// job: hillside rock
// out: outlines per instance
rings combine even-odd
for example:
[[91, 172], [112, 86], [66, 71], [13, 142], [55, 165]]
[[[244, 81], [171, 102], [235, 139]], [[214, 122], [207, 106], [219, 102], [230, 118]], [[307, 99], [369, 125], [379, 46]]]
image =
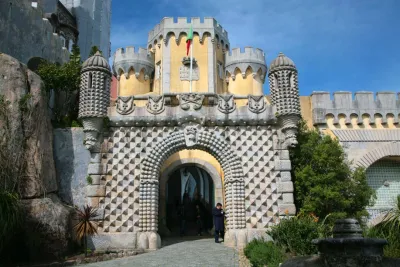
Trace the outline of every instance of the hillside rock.
[[[5, 54], [0, 54], [0, 95], [4, 95], [5, 99], [10, 101], [11, 120], [13, 135], [16, 139], [22, 143], [18, 146], [14, 146], [14, 150], [18, 155], [20, 150], [24, 150], [23, 157], [25, 173], [20, 184], [20, 191], [22, 198], [32, 198], [41, 196], [46, 193], [55, 192], [57, 189], [56, 175], [52, 148], [53, 142], [52, 127], [48, 113], [47, 106], [47, 100], [43, 93], [43, 83], [39, 76], [31, 71], [17, 60]], [[21, 107], [23, 101], [27, 110], [24, 111]]]

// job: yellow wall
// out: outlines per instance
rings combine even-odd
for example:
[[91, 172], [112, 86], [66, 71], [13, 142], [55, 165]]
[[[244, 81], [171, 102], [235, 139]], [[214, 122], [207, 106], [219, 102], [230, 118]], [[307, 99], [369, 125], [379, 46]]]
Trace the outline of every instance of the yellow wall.
[[155, 79], [154, 78], [152, 91], [156, 94], [160, 94], [161, 90], [162, 78], [162, 59], [163, 43], [163, 39], [160, 39], [158, 43], [154, 44], [153, 48], [154, 54], [154, 58], [155, 72], [157, 69], [157, 63], [159, 63], [161, 68], [160, 70], [161, 74], [159, 78], [160, 79]]
[[135, 72], [132, 68], [129, 72], [129, 78], [127, 79], [125, 75], [121, 74], [119, 83], [118, 84], [119, 92], [118, 90], [118, 95], [121, 96], [129, 96], [134, 95], [145, 94], [150, 92], [150, 79], [146, 80], [144, 78], [144, 70], [140, 71], [139, 77], [137, 78], [136, 79]]
[[210, 154], [204, 151], [200, 150], [182, 150], [180, 151], [175, 153], [168, 158], [164, 163], [161, 168], [161, 174], [170, 165], [174, 162], [180, 159], [182, 159], [197, 158], [207, 162], [213, 166], [217, 171], [222, 179], [222, 184], [224, 180], [224, 176], [222, 168], [218, 161]]
[[[245, 78], [243, 78], [241, 71], [238, 69], [235, 70], [234, 74], [231, 74], [231, 76], [229, 79], [228, 92], [231, 94], [242, 95], [246, 95], [250, 94], [255, 95], [262, 95], [263, 93], [263, 89], [262, 91], [263, 84], [261, 80], [260, 75], [258, 72], [254, 78], [253, 75], [253, 71], [251, 68], [247, 68]], [[236, 76], [235, 80], [232, 79], [232, 75]]]
[[[170, 92], [189, 92], [189, 81], [180, 81], [180, 68], [182, 65], [182, 61], [183, 57], [186, 57], [186, 36], [181, 36], [180, 41], [176, 45], [175, 37], [171, 36], [168, 41], [171, 49], [170, 53], [171, 57], [170, 76]], [[192, 81], [192, 92], [208, 92], [208, 38], [204, 38], [203, 43], [200, 43], [199, 35], [195, 34], [193, 40], [193, 57], [196, 59], [199, 70], [200, 76], [198, 81]]]
[[216, 80], [216, 93], [219, 94], [223, 94], [227, 92], [227, 88], [225, 80], [225, 71], [223, 71], [223, 78], [222, 80], [219, 76], [218, 69], [218, 62], [222, 63], [223, 67], [225, 67], [225, 65], [224, 54], [222, 45], [217, 44], [220, 42], [217, 40], [215, 40], [214, 45], [214, 51], [216, 51], [216, 62], [215, 66]]

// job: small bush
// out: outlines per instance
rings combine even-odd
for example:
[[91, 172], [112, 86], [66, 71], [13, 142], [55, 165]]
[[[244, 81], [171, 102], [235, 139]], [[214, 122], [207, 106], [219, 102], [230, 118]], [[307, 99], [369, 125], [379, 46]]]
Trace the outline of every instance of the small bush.
[[253, 240], [245, 247], [244, 252], [245, 256], [249, 259], [250, 262], [253, 267], [261, 267], [265, 266], [272, 267], [278, 267], [280, 263], [282, 263], [285, 261], [286, 257], [284, 253], [281, 248], [277, 247], [271, 240], [267, 242], [263, 240]]
[[86, 178], [88, 185], [92, 185], [93, 181], [92, 177], [91, 177], [89, 174]]
[[318, 223], [318, 218], [309, 215], [305, 216], [301, 216], [289, 218], [282, 219], [279, 224], [271, 228], [268, 233], [272, 238], [276, 244], [281, 247], [286, 251], [292, 254], [297, 255], [311, 255], [317, 253], [317, 248], [313, 245], [311, 243], [312, 240], [318, 238], [322, 228], [320, 226]]

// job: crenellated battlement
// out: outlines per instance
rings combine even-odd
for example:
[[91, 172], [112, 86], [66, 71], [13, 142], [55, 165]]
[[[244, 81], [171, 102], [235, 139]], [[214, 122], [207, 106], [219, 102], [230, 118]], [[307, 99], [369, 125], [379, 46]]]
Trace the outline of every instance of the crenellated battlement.
[[152, 56], [148, 53], [147, 49], [141, 48], [135, 49], [135, 47], [128, 47], [124, 48], [118, 48], [114, 54], [113, 67], [114, 73], [118, 78], [123, 72], [128, 79], [130, 69], [134, 70], [137, 77], [138, 77], [141, 70], [144, 70], [145, 75], [150, 76], [154, 69], [154, 62]]
[[167, 42], [170, 36], [174, 35], [176, 40], [178, 40], [180, 35], [182, 34], [186, 35], [190, 28], [191, 24], [193, 25], [193, 32], [199, 34], [201, 42], [204, 38], [204, 35], [207, 34], [211, 35], [211, 38], [217, 41], [225, 46], [225, 45], [229, 45], [228, 32], [213, 18], [207, 17], [203, 19], [203, 23], [199, 17], [188, 18], [186, 17], [180, 17], [175, 20], [174, 18], [170, 17], [166, 17], [150, 31], [148, 35], [148, 47], [152, 46], [156, 43], [160, 42], [160, 39], [164, 38], [164, 42]]
[[245, 47], [243, 51], [239, 48], [235, 48], [230, 52], [225, 52], [225, 63], [226, 69], [230, 74], [234, 73], [235, 69], [238, 68], [241, 72], [244, 78], [247, 69], [251, 66], [253, 73], [257, 73], [261, 68], [263, 77], [265, 77], [267, 72], [267, 66], [265, 62], [265, 55], [262, 49], [250, 47]]
[[370, 123], [374, 124], [374, 118], [377, 116], [381, 116], [384, 123], [385, 123], [388, 116], [393, 116], [395, 124], [398, 122], [398, 117], [400, 114], [400, 93], [392, 92], [377, 92], [375, 98], [373, 92], [360, 91], [355, 93], [353, 99], [353, 95], [351, 92], [340, 91], [333, 93], [333, 99], [329, 92], [312, 92], [312, 103], [313, 121], [314, 125], [322, 124], [326, 124], [326, 116], [333, 116], [335, 125], [339, 123], [339, 117], [345, 118], [345, 124], [351, 124], [351, 117], [357, 118], [359, 124], [362, 124], [363, 115], [369, 117]]

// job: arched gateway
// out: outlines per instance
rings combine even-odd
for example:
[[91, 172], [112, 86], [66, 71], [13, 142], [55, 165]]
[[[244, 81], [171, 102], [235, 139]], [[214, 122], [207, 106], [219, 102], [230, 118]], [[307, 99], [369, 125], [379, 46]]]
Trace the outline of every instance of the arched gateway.
[[[87, 185], [87, 202], [98, 209], [99, 234], [91, 239], [95, 248], [131, 248], [158, 249], [161, 244], [159, 211], [165, 204], [162, 167], [168, 158], [183, 151], [191, 151], [187, 162], [194, 162], [198, 159], [220, 166], [221, 181], [214, 184], [219, 184], [226, 214], [225, 245], [243, 247], [249, 240], [265, 235], [265, 229], [279, 222], [279, 217], [295, 214], [288, 147], [296, 143], [297, 122], [301, 119], [296, 67], [292, 61], [281, 53], [271, 64], [268, 76], [271, 89], [271, 99], [262, 94], [262, 87], [267, 71], [263, 52], [258, 49], [246, 48], [243, 52], [237, 49], [226, 55], [225, 60], [215, 65], [215, 58], [224, 59], [219, 42], [213, 43], [215, 31], [221, 31], [212, 20], [207, 19], [207, 23], [203, 25], [211, 35], [201, 40], [195, 35], [194, 42], [201, 54], [195, 54], [193, 90], [188, 90], [188, 60], [179, 56], [172, 48], [185, 42], [163, 42], [162, 36], [172, 36], [167, 28], [151, 51], [129, 48], [119, 50], [115, 53], [113, 70], [118, 80], [118, 97], [115, 103], [110, 104], [109, 93], [111, 73], [108, 63], [99, 53], [83, 63], [80, 94], [79, 115], [83, 122], [85, 135], [84, 143], [91, 153], [91, 160], [88, 170], [92, 182]], [[166, 20], [162, 27], [177, 29], [172, 20]], [[104, 124], [104, 118], [108, 118], [110, 123]], [[251, 75], [245, 70], [254, 70]], [[154, 55], [161, 56], [156, 61]], [[232, 72], [238, 68], [242, 72]]]
[[[221, 138], [217, 138], [215, 134], [195, 126], [187, 126], [182, 130], [176, 131], [155, 145], [148, 158], [143, 159], [143, 174], [140, 180], [140, 218], [139, 227], [141, 232], [158, 232], [158, 205], [160, 169], [164, 161], [175, 152], [185, 149], [197, 149], [206, 151], [213, 155], [221, 165], [223, 169], [225, 178], [224, 180], [227, 221], [227, 229], [241, 229], [245, 228], [245, 191], [244, 176], [240, 160], [230, 148], [229, 144]], [[145, 239], [144, 234], [140, 238]]]

